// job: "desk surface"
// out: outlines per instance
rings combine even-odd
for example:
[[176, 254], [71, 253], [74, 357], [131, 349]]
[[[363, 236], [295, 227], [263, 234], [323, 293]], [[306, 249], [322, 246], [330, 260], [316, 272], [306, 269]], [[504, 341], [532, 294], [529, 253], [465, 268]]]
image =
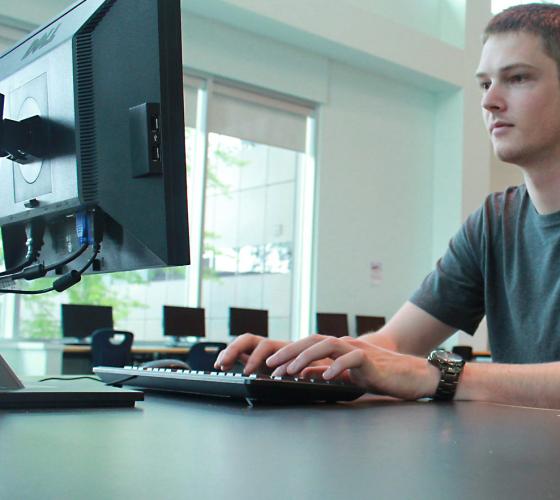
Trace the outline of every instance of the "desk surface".
[[560, 412], [461, 402], [446, 404], [430, 402], [409, 403], [390, 400], [367, 400], [347, 405], [249, 408], [241, 404], [168, 395], [146, 394], [146, 400], [133, 409], [115, 409], [0, 412], [0, 498], [85, 499], [112, 498], [272, 499], [362, 499], [366, 498], [417, 499], [499, 499], [558, 498], [560, 479], [557, 471], [560, 460]]

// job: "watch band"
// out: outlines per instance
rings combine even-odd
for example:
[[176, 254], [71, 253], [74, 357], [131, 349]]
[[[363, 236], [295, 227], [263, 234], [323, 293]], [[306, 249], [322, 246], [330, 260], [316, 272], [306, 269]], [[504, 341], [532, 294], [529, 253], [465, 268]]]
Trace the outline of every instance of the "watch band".
[[440, 370], [441, 376], [436, 392], [432, 399], [448, 401], [454, 398], [457, 387], [465, 362], [462, 358], [454, 354], [441, 349], [438, 349], [431, 352], [428, 358], [429, 362]]

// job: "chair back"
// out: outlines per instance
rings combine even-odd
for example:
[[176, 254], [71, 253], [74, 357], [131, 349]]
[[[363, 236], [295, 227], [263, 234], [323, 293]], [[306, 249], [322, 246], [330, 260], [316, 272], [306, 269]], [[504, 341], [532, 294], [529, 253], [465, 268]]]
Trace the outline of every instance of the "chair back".
[[214, 364], [220, 351], [226, 348], [228, 344], [221, 342], [198, 342], [191, 347], [186, 361], [192, 370], [211, 371], [215, 371]]
[[93, 366], [104, 366], [123, 367], [130, 363], [131, 355], [131, 349], [134, 336], [131, 332], [127, 331], [114, 330], [109, 328], [102, 328], [94, 331], [92, 335], [91, 352]]
[[465, 345], [457, 345], [452, 348], [452, 352], [462, 357], [464, 361], [471, 361], [473, 358], [473, 350], [471, 346]]

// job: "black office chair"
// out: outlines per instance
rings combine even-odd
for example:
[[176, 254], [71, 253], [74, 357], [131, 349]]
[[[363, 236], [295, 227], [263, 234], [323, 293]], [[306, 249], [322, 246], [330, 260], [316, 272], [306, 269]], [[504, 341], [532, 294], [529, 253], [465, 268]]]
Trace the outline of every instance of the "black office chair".
[[473, 360], [473, 350], [471, 346], [465, 345], [457, 345], [452, 348], [452, 352], [462, 357], [464, 361], [468, 362]]
[[369, 332], [373, 332], [379, 330], [385, 325], [386, 321], [385, 317], [377, 316], [370, 316], [356, 315], [356, 332], [358, 336]]
[[220, 351], [226, 348], [228, 344], [221, 342], [198, 342], [190, 348], [187, 358], [187, 362], [192, 370], [207, 371], [215, 371], [214, 364]]
[[[131, 349], [134, 336], [131, 332], [116, 330], [108, 328], [102, 328], [94, 331], [92, 335], [91, 350], [92, 366], [104, 366], [123, 367], [131, 362]], [[117, 337], [123, 337], [122, 341]]]

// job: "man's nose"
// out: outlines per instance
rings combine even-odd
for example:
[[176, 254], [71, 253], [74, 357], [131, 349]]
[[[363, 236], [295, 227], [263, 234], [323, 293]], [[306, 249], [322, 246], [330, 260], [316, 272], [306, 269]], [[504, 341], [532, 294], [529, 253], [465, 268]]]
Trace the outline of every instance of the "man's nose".
[[506, 106], [506, 103], [502, 88], [496, 83], [492, 83], [488, 89], [484, 92], [481, 103], [482, 107], [488, 111], [504, 110]]

